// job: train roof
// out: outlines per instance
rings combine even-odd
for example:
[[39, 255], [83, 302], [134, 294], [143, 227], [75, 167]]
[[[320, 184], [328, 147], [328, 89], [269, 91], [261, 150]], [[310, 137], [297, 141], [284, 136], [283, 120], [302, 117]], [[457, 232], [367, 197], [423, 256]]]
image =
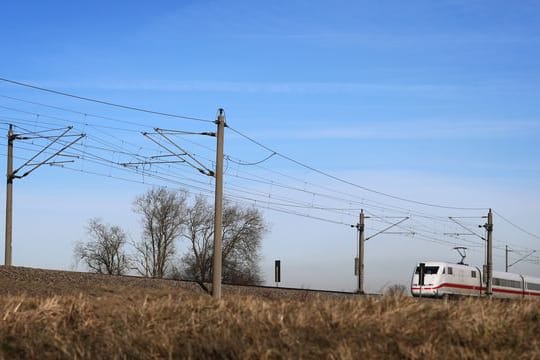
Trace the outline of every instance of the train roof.
[[471, 269], [478, 269], [474, 266], [465, 264], [460, 264], [447, 262], [441, 261], [427, 261], [423, 262], [420, 263], [424, 263], [427, 266], [437, 266], [448, 267], [448, 266], [456, 268]]
[[512, 273], [507, 272], [493, 271], [493, 278], [499, 278], [504, 279], [521, 281], [522, 280], [522, 276], [518, 274]]
[[[536, 277], [520, 274], [505, 272], [497, 271], [493, 271], [493, 277], [501, 278], [506, 279], [513, 280], [517, 280], [521, 281], [521, 276], [527, 282], [535, 283], [540, 284], [540, 277]], [[478, 269], [482, 270], [482, 267], [477, 267], [473, 265], [469, 265], [453, 263], [444, 261], [428, 261], [418, 262], [417, 267], [419, 263], [423, 263], [427, 266], [431, 266], [452, 267], [457, 269], [461, 268], [462, 269], [469, 269], [474, 270]]]
[[525, 282], [529, 283], [533, 283], [540, 284], [540, 277], [536, 277], [524, 275], [523, 277], [525, 281]]

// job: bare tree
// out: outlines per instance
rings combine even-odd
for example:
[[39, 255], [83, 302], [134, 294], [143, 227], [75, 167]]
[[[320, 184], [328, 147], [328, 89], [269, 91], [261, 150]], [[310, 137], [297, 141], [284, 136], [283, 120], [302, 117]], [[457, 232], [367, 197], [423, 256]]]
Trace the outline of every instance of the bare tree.
[[100, 273], [119, 275], [126, 273], [129, 268], [129, 260], [124, 251], [124, 246], [127, 238], [126, 234], [120, 227], [103, 224], [100, 219], [94, 218], [88, 221], [87, 230], [90, 240], [86, 242], [79, 242], [75, 247], [75, 255], [78, 259], [83, 261], [89, 269], [95, 272]]
[[201, 282], [208, 281], [212, 265], [213, 239], [214, 228], [213, 217], [213, 209], [203, 197], [199, 195], [195, 199], [193, 205], [189, 207], [186, 212], [186, 226], [181, 236], [189, 240], [192, 249], [183, 257], [186, 276]]
[[[222, 272], [224, 281], [239, 284], [257, 284], [261, 282], [260, 269], [258, 263], [262, 236], [266, 229], [261, 212], [254, 208], [243, 208], [237, 205], [225, 203], [223, 215], [223, 267]], [[213, 241], [213, 229], [214, 211], [212, 206], [201, 196], [196, 197], [192, 206], [188, 207], [186, 219], [187, 223], [182, 235], [189, 240], [192, 249], [183, 256], [185, 275], [198, 281], [203, 282], [210, 281], [212, 273]]]
[[405, 285], [399, 284], [396, 284], [389, 286], [383, 294], [387, 296], [398, 297], [406, 296], [407, 292], [407, 288]]
[[223, 216], [223, 277], [224, 281], [240, 284], [259, 284], [262, 282], [259, 265], [261, 241], [266, 228], [261, 212], [255, 208], [243, 208], [235, 204], [225, 204]]
[[180, 236], [184, 222], [184, 216], [186, 208], [186, 196], [185, 192], [179, 192], [162, 188], [155, 188], [148, 191], [143, 195], [136, 198], [134, 202], [134, 211], [142, 216], [143, 233], [142, 240], [135, 244], [137, 264], [137, 271], [142, 275], [161, 278], [165, 276], [170, 266], [171, 259], [175, 252], [175, 240]]

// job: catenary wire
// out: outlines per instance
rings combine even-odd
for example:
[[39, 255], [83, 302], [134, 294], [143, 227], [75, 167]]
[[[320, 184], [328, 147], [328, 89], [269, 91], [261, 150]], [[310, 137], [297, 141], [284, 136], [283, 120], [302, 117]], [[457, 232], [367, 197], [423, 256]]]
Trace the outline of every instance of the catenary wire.
[[363, 190], [369, 192], [397, 200], [424, 206], [456, 210], [486, 210], [486, 207], [458, 207], [435, 204], [414, 200], [393, 195], [369, 188], [338, 177], [327, 172], [323, 171], [294, 159], [291, 157], [283, 154], [272, 149], [258, 141], [229, 126], [226, 127], [232, 131], [257, 145], [281, 157], [302, 167], [324, 176], [353, 187], [355, 187]]
[[125, 109], [156, 115], [175, 118], [198, 121], [203, 122], [213, 123], [212, 120], [205, 119], [174, 114], [157, 111], [146, 109], [130, 106], [118, 104], [110, 102], [81, 96], [59, 91], [37, 86], [29, 84], [0, 77], [0, 81], [2, 81], [16, 85], [34, 89], [37, 90], [73, 98], [90, 102], [98, 103], [104, 105]]

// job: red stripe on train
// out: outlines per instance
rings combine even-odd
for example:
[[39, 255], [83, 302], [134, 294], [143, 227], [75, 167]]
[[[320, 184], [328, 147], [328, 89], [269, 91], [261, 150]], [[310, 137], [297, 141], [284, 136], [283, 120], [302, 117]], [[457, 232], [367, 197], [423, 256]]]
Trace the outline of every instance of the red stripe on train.
[[[412, 290], [434, 290], [439, 289], [445, 287], [465, 289], [472, 290], [480, 292], [485, 291], [484, 287], [468, 285], [463, 284], [451, 283], [444, 283], [434, 287], [422, 287], [424, 288], [416, 287], [412, 287]], [[540, 292], [537, 293], [529, 291], [523, 291], [504, 289], [499, 288], [495, 287], [492, 287], [493, 292], [505, 293], [512, 294], [523, 295], [536, 296], [540, 296]]]

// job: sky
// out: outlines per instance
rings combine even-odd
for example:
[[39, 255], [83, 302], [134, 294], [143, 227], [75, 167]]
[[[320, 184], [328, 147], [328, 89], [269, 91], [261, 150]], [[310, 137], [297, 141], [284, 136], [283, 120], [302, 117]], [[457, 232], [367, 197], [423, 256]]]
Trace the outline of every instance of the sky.
[[[12, 122], [18, 132], [48, 130], [70, 125], [74, 132], [88, 135], [69, 151], [80, 157], [65, 166], [44, 166], [14, 184], [13, 265], [59, 269], [78, 269], [73, 258], [73, 243], [87, 239], [84, 228], [89, 218], [96, 217], [125, 228], [132, 240], [140, 239], [140, 222], [132, 207], [133, 199], [153, 186], [166, 186], [212, 197], [213, 181], [192, 168], [172, 164], [125, 168], [121, 163], [132, 162], [135, 156], [163, 155], [163, 149], [140, 133], [156, 127], [184, 131], [213, 131], [217, 108], [224, 108], [228, 126], [225, 137], [225, 194], [228, 200], [263, 210], [269, 229], [263, 239], [261, 265], [267, 285], [273, 285], [273, 260], [282, 260], [282, 286], [355, 291], [354, 258], [358, 252], [355, 225], [361, 208], [366, 212], [366, 236], [370, 236], [404, 218], [410, 219], [366, 242], [366, 291], [377, 292], [394, 283], [408, 286], [415, 263], [427, 260], [459, 261], [455, 246], [468, 246], [467, 262], [480, 266], [484, 260], [483, 224], [489, 207], [494, 210], [494, 269], [504, 270], [505, 246], [510, 246], [510, 264], [540, 248], [540, 146], [540, 65], [540, 4], [535, 1], [351, 1], [120, 1], [95, 1], [23, 1], [3, 3], [0, 15], [0, 77], [53, 90], [113, 103], [211, 121], [207, 122], [168, 117], [89, 102], [0, 81], [0, 132]], [[211, 168], [215, 157], [215, 139], [201, 136], [174, 136], [174, 141]], [[21, 165], [47, 144], [42, 139], [15, 143], [15, 166]], [[540, 277], [540, 257], [534, 254], [510, 267], [512, 271]], [[179, 255], [187, 245], [178, 241]], [[7, 149], [4, 135], [0, 148]], [[0, 172], [7, 171], [2, 160]]]

